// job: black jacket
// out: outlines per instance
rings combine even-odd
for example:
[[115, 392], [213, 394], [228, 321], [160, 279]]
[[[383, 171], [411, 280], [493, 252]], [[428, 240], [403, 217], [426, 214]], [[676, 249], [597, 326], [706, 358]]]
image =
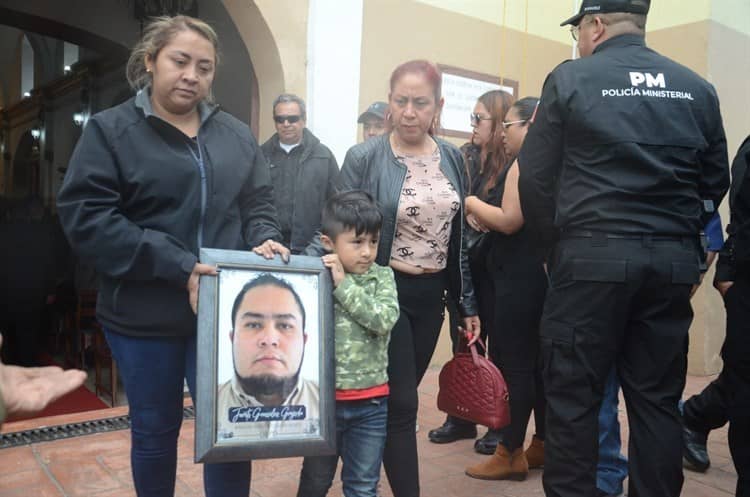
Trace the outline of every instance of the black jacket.
[[280, 147], [278, 134], [275, 134], [260, 147], [270, 166], [272, 183], [274, 190], [274, 200], [284, 241], [294, 253], [299, 253], [307, 246], [320, 226], [322, 210], [332, 191], [334, 181], [339, 171], [338, 165], [331, 151], [324, 145], [308, 130], [304, 128], [302, 142], [288, 154]]
[[74, 151], [57, 202], [60, 219], [69, 241], [80, 258], [94, 264], [101, 277], [97, 315], [102, 324], [113, 331], [131, 335], [175, 336], [195, 333], [196, 319], [189, 305], [186, 285], [201, 246], [236, 250], [249, 249], [268, 239], [280, 239], [272, 197], [268, 166], [248, 127], [229, 115], [205, 104], [200, 104], [201, 123], [196, 143], [174, 127], [153, 114], [147, 90], [142, 90], [135, 98], [91, 117]]
[[[381, 229], [376, 262], [381, 265], [389, 265], [393, 240], [396, 228], [398, 204], [407, 169], [393, 154], [389, 141], [389, 133], [354, 146], [347, 152], [341, 171], [335, 182], [335, 190], [339, 192], [360, 189], [372, 194], [383, 213], [383, 224]], [[447, 264], [451, 292], [459, 304], [459, 308], [464, 316], [474, 316], [478, 314], [464, 238], [465, 229], [463, 200], [466, 196], [464, 181], [463, 157], [458, 148], [445, 141], [435, 138], [440, 149], [441, 159], [440, 168], [461, 198], [461, 207], [453, 219]], [[319, 255], [324, 252], [317, 239], [305, 250], [308, 255]]]
[[695, 73], [646, 47], [643, 36], [628, 34], [614, 37], [599, 45], [591, 56], [560, 64], [547, 78], [535, 120], [530, 128], [519, 157], [520, 174], [519, 187], [524, 215], [531, 223], [545, 228], [547, 243], [555, 239], [555, 230], [588, 230], [609, 233], [697, 236], [713, 214], [703, 209], [706, 200], [718, 207], [728, 187], [729, 181], [726, 143], [716, 92], [710, 84]]
[[715, 281], [734, 281], [737, 277], [750, 278], [750, 175], [748, 171], [750, 164], [750, 136], [748, 136], [740, 147], [732, 164], [732, 184], [729, 197], [730, 207], [730, 222], [727, 228], [728, 237], [719, 255], [715, 277]]

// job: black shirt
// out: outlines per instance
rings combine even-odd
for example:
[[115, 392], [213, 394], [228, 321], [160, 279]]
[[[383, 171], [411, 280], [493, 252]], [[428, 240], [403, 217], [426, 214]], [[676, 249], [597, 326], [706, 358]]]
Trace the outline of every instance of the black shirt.
[[712, 85], [688, 69], [646, 47], [643, 36], [628, 34], [614, 37], [599, 45], [591, 56], [561, 64], [547, 77], [538, 110], [519, 157], [520, 174], [519, 185], [522, 207], [526, 219], [541, 231], [546, 244], [552, 243], [561, 230], [577, 229], [626, 234], [695, 235], [710, 221], [711, 213], [704, 210], [704, 199], [718, 206], [729, 185], [726, 142], [716, 93]]

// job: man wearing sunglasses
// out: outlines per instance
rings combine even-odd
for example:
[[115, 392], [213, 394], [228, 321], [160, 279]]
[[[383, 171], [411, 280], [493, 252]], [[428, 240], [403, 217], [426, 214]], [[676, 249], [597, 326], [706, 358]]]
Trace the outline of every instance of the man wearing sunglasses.
[[304, 100], [294, 94], [282, 94], [275, 99], [273, 105], [273, 115], [276, 133], [262, 145], [261, 149], [269, 163], [274, 193], [274, 201], [278, 216], [284, 243], [294, 254], [298, 254], [306, 247], [320, 225], [320, 218], [323, 207], [333, 188], [333, 182], [339, 170], [336, 160], [331, 151], [324, 145], [306, 127], [306, 106]]
[[582, 58], [562, 63], [547, 76], [536, 115], [519, 155], [519, 194], [527, 226], [536, 230], [549, 249], [548, 264], [550, 282], [540, 327], [541, 354], [547, 411], [543, 484], [547, 497], [602, 496], [596, 487], [598, 417], [608, 374], [616, 367], [629, 414], [629, 493], [641, 497], [678, 497], [682, 487], [682, 431], [677, 403], [685, 385], [687, 332], [692, 320], [691, 289], [699, 280], [702, 252], [699, 234], [728, 190], [729, 178], [727, 147], [715, 88], [695, 73], [645, 46], [645, 27], [650, 0], [583, 0], [579, 12], [561, 25], [571, 25]]

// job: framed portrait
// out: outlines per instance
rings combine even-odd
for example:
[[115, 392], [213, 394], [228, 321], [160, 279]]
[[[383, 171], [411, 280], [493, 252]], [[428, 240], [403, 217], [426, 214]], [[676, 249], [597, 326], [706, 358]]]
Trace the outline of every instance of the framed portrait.
[[335, 453], [335, 362], [332, 284], [329, 272], [318, 257], [292, 256], [287, 264], [278, 257], [268, 260], [251, 252], [210, 249], [200, 249], [201, 262], [217, 266], [221, 272], [216, 276], [201, 276], [198, 313], [195, 456], [196, 462], [222, 462], [254, 459], [329, 454]]

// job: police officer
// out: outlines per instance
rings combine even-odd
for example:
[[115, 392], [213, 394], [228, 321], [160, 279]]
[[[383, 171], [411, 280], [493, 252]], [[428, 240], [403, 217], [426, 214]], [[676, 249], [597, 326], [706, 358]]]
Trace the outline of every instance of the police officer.
[[548, 408], [543, 482], [547, 497], [590, 497], [602, 494], [596, 490], [597, 416], [607, 375], [615, 365], [629, 412], [630, 439], [629, 494], [635, 496], [678, 497], [682, 486], [681, 431], [677, 406], [685, 381], [687, 332], [693, 316], [689, 299], [692, 285], [698, 282], [701, 253], [699, 233], [726, 192], [729, 181], [726, 142], [716, 92], [710, 84], [691, 71], [645, 46], [645, 26], [649, 0], [583, 0], [579, 13], [561, 24], [570, 26], [582, 59], [562, 63], [546, 78], [539, 107], [519, 157], [519, 186], [524, 216], [552, 249], [548, 258], [550, 285], [541, 324], [543, 375]]
[[[730, 424], [728, 438], [730, 450], [738, 476], [736, 497], [750, 497], [750, 324], [750, 242], [750, 151], [750, 135], [740, 148], [732, 165], [733, 182], [729, 197], [731, 213], [730, 224], [727, 229], [729, 237], [719, 256], [714, 284], [724, 297], [727, 319], [725, 344], [722, 349], [723, 369], [719, 377], [700, 394], [692, 397], [684, 403], [683, 418], [686, 430], [702, 434], [703, 446], [709, 430], [722, 426], [728, 418]], [[706, 457], [704, 470], [709, 466]], [[686, 446], [685, 456], [689, 454]]]

